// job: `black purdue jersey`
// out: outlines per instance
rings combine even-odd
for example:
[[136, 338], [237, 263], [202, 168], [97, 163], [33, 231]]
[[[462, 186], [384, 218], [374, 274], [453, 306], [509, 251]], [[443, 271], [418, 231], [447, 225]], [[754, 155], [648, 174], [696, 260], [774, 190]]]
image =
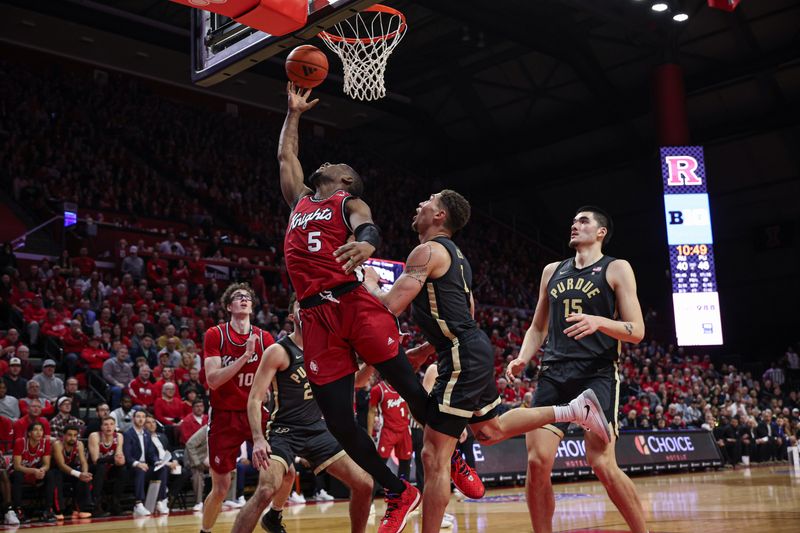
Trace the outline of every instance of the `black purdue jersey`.
[[478, 328], [470, 312], [470, 298], [472, 282], [472, 271], [469, 263], [459, 248], [447, 237], [437, 237], [432, 240], [444, 246], [451, 257], [451, 265], [447, 272], [438, 279], [428, 279], [420, 292], [413, 300], [412, 314], [427, 341], [439, 351], [450, 349], [453, 344], [452, 340]]
[[544, 349], [543, 363], [569, 359], [590, 359], [599, 358], [616, 361], [619, 354], [620, 345], [619, 341], [599, 331], [578, 340], [569, 337], [562, 332], [573, 324], [566, 321], [567, 316], [572, 313], [581, 313], [615, 319], [617, 315], [615, 294], [606, 280], [606, 273], [608, 266], [616, 258], [605, 256], [593, 264], [581, 269], [575, 267], [574, 258], [563, 261], [556, 268], [547, 286], [550, 313], [548, 342]]
[[286, 336], [276, 342], [287, 351], [290, 362], [289, 366], [284, 370], [276, 372], [272, 382], [271, 415], [267, 431], [271, 430], [273, 426], [306, 427], [322, 422], [322, 413], [314, 400], [304, 367], [304, 360], [303, 351], [287, 336]]

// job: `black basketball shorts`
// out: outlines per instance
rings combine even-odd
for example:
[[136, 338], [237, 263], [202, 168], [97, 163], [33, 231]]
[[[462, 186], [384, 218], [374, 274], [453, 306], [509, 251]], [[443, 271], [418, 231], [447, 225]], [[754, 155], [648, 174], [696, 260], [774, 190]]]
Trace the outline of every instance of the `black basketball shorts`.
[[[614, 434], [618, 436], [618, 418], [620, 381], [617, 363], [597, 358], [595, 359], [576, 359], [542, 363], [532, 403], [533, 407], [564, 405], [586, 389], [592, 389], [595, 393]], [[561, 422], [543, 427], [562, 437], [570, 423]]]
[[271, 450], [270, 459], [279, 461], [284, 465], [287, 471], [294, 462], [295, 457], [299, 456], [307, 460], [317, 474], [345, 455], [343, 448], [328, 430], [324, 421], [320, 421], [310, 426], [277, 425], [269, 427], [268, 440]]
[[501, 402], [496, 387], [494, 376], [493, 349], [489, 340], [483, 331], [478, 330], [454, 341], [451, 349], [438, 352], [438, 376], [431, 392], [432, 401], [428, 403], [427, 425], [440, 432], [456, 438], [460, 436], [466, 425], [488, 420], [497, 416], [497, 407]]

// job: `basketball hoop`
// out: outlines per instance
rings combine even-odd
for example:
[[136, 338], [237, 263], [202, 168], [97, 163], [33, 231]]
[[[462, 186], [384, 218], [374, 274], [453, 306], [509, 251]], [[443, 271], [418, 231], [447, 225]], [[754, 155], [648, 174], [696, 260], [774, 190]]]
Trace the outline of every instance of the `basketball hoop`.
[[405, 16], [399, 11], [393, 8], [376, 3], [352, 17], [319, 34], [323, 41], [342, 61], [344, 73], [344, 92], [354, 99], [369, 101], [384, 97], [386, 93], [384, 79], [385, 70], [389, 57], [404, 35], [407, 28]]

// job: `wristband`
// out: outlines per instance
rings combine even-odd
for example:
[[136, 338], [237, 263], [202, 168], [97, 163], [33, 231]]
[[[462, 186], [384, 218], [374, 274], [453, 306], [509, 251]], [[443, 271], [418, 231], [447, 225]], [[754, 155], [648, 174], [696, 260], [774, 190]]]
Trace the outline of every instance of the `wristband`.
[[70, 475], [71, 475], [76, 478], [79, 478], [81, 474], [79, 471], [72, 469], [70, 473]]

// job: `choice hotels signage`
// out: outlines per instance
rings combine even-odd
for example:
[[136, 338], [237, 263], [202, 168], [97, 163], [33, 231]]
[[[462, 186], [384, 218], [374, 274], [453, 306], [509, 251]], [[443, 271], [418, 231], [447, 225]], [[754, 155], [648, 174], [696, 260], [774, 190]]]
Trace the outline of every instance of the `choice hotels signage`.
[[[621, 434], [616, 445], [616, 455], [618, 463], [623, 471], [634, 473], [661, 470], [671, 470], [717, 466], [722, 464], [721, 456], [711, 433], [703, 430], [684, 430], [686, 431], [626, 432]], [[502, 481], [514, 479], [519, 480], [525, 477], [527, 455], [524, 438], [513, 438], [494, 446], [474, 445], [476, 468], [483, 481]], [[558, 447], [552, 474], [553, 478], [591, 475], [591, 469], [586, 459], [585, 446], [582, 436], [566, 436]]]

